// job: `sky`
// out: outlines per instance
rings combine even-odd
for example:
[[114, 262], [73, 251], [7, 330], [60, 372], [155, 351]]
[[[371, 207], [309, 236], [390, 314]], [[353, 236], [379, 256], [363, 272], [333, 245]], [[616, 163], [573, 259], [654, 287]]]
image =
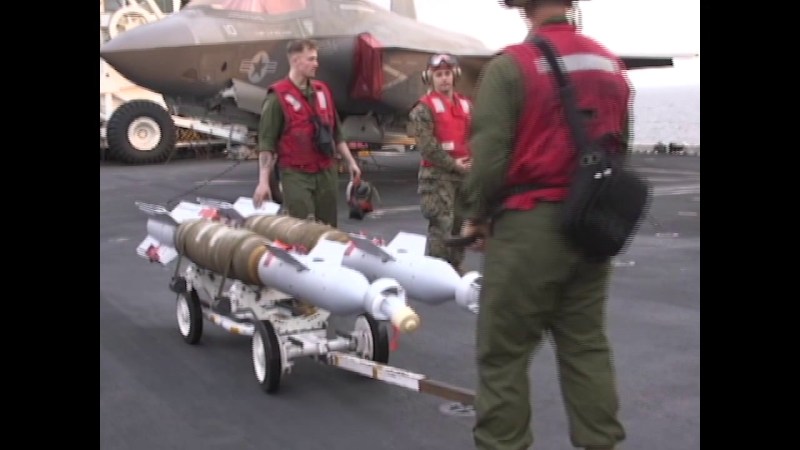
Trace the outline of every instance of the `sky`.
[[[584, 33], [597, 39], [617, 54], [655, 54], [700, 55], [700, 15], [699, 0], [592, 0], [579, 2]], [[516, 8], [508, 9], [496, 0], [416, 0], [417, 20], [449, 30], [469, 34], [481, 40], [489, 47], [495, 49], [522, 40], [527, 32], [526, 24]], [[688, 57], [676, 60], [674, 68], [644, 69], [631, 71], [630, 78], [637, 87], [656, 85], [700, 85], [700, 66], [699, 57]], [[370, 0], [388, 9], [391, 0]]]

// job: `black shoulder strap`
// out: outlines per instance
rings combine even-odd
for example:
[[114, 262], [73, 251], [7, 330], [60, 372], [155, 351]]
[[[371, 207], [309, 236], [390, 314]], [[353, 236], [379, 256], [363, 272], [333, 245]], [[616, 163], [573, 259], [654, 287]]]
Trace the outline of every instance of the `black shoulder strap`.
[[549, 41], [539, 35], [533, 35], [531, 40], [543, 53], [558, 83], [558, 86], [567, 122], [571, 130], [576, 146], [578, 153], [584, 153], [588, 148], [588, 138], [584, 129], [581, 116], [577, 109], [574, 89], [570, 83], [569, 78], [562, 66], [562, 60], [557, 55]]

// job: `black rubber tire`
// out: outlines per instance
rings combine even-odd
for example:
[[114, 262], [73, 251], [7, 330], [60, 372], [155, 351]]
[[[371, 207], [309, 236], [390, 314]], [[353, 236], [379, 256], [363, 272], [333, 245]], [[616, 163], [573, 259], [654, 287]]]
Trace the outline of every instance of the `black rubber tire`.
[[180, 313], [181, 303], [181, 299], [185, 299], [188, 312], [188, 329], [185, 333], [179, 325], [178, 329], [185, 342], [191, 345], [197, 344], [201, 339], [203, 332], [203, 317], [201, 305], [199, 299], [194, 291], [178, 294], [176, 305], [176, 316]]
[[377, 320], [368, 314], [361, 315], [365, 318], [369, 326], [371, 332], [373, 347], [371, 360], [381, 364], [388, 364], [390, 355], [390, 340], [388, 327], [386, 322]]
[[[256, 380], [264, 391], [271, 394], [279, 391], [282, 375], [282, 364], [281, 351], [277, 335], [272, 324], [267, 320], [254, 322], [254, 332], [251, 344], [251, 354], [254, 372], [256, 376]], [[264, 379], [260, 380], [256, 369], [257, 363], [255, 355], [256, 346], [260, 344], [257, 339], [260, 335], [261, 338], [260, 343], [263, 347], [265, 363]]]
[[[109, 156], [114, 160], [133, 165], [153, 164], [165, 161], [174, 149], [177, 138], [177, 130], [171, 116], [160, 104], [147, 100], [134, 100], [126, 103], [117, 108], [107, 122], [106, 133]], [[152, 150], [142, 150], [135, 148], [128, 138], [128, 129], [135, 120], [143, 117], [151, 119], [158, 125], [161, 136], [158, 143]]]

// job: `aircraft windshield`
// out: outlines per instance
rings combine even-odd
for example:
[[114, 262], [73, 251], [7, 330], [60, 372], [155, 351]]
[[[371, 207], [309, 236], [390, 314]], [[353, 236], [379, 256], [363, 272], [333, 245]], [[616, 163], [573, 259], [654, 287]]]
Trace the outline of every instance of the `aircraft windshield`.
[[210, 6], [216, 9], [240, 11], [276, 15], [290, 13], [304, 10], [307, 6], [307, 0], [192, 0], [186, 7], [199, 6]]
[[368, 2], [381, 9], [385, 10], [389, 10], [391, 6], [391, 0], [367, 0]]

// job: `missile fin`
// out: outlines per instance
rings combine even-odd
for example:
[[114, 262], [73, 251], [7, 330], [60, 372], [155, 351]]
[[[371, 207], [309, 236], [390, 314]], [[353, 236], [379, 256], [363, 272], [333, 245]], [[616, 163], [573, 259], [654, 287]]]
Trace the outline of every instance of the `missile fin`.
[[312, 249], [307, 256], [315, 262], [322, 262], [329, 263], [341, 266], [347, 246], [341, 242], [337, 242], [326, 239], [321, 239]]
[[402, 253], [412, 255], [421, 256], [425, 255], [425, 250], [427, 237], [419, 234], [400, 231], [395, 237], [386, 247], [396, 253]]
[[385, 261], [395, 261], [395, 257], [365, 237], [354, 234], [350, 234], [351, 241], [356, 248], [366, 253], [380, 258]]
[[163, 245], [157, 240], [151, 236], [148, 235], [137, 247], [136, 252], [139, 256], [152, 262], [157, 262], [165, 266], [175, 259], [178, 255], [177, 251], [172, 247]]
[[236, 208], [234, 204], [221, 200], [202, 197], [197, 198], [198, 203], [214, 209], [218, 212], [219, 217], [223, 217], [235, 222], [242, 223], [246, 218]]
[[169, 216], [178, 224], [190, 219], [196, 219], [204, 217], [204, 210], [208, 210], [210, 207], [198, 204], [182, 201], [170, 212]]
[[254, 215], [276, 215], [280, 209], [280, 205], [270, 201], [266, 201], [258, 208], [254, 208], [252, 198], [246, 197], [239, 197], [233, 205], [233, 209], [243, 218], [250, 217]]
[[199, 204], [217, 209], [226, 209], [233, 208], [232, 204], [223, 200], [214, 199], [205, 197], [197, 197], [197, 201]]

